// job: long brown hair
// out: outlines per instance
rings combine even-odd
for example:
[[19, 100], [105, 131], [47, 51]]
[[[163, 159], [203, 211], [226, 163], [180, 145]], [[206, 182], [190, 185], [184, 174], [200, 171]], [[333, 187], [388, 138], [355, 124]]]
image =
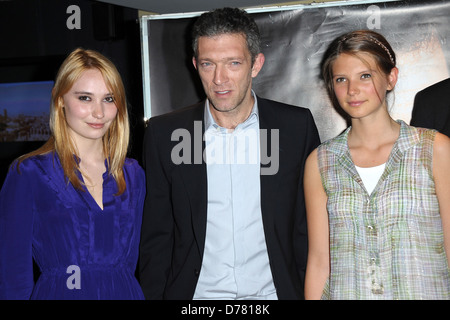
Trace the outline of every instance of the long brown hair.
[[396, 67], [396, 56], [391, 46], [384, 36], [372, 30], [357, 30], [342, 35], [332, 41], [332, 42], [325, 53], [321, 63], [321, 75], [324, 81], [328, 95], [333, 105], [339, 112], [340, 106], [334, 92], [333, 77], [332, 68], [333, 70], [333, 64], [339, 55], [343, 53], [356, 56], [361, 53], [369, 53], [375, 60], [379, 69], [385, 74], [388, 75], [392, 69]]
[[103, 152], [108, 162], [108, 173], [114, 177], [118, 187], [118, 195], [122, 194], [126, 188], [126, 184], [123, 172], [123, 167], [128, 150], [129, 136], [129, 124], [125, 91], [121, 77], [114, 64], [99, 52], [78, 48], [69, 54], [62, 64], [58, 72], [52, 92], [49, 123], [52, 135], [46, 143], [38, 149], [20, 157], [17, 163], [18, 170], [21, 162], [30, 157], [56, 151], [58, 155], [66, 178], [75, 188], [82, 189], [83, 184], [76, 174], [80, 171], [77, 159], [77, 150], [69, 134], [68, 125], [65, 117], [63, 95], [67, 93], [84, 72], [89, 69], [98, 69], [103, 76], [106, 85], [113, 95], [118, 112], [116, 117], [111, 124], [107, 132], [103, 137]]

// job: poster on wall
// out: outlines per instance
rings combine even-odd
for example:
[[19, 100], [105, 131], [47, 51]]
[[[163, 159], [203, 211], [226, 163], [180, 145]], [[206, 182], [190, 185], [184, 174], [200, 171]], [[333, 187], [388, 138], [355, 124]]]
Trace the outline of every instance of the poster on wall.
[[54, 83], [53, 81], [36, 81], [34, 82], [0, 83], [0, 143], [8, 142], [45, 141], [50, 138], [49, 117], [51, 91]]
[[[334, 137], [347, 127], [347, 123], [331, 105], [319, 75], [319, 65], [325, 51], [332, 40], [346, 32], [359, 29], [371, 29], [384, 35], [396, 52], [399, 71], [399, 81], [389, 101], [389, 106], [392, 117], [409, 123], [415, 94], [423, 88], [449, 77], [450, 53], [450, 1], [380, 1], [346, 1], [329, 3], [253, 9], [247, 10], [255, 19], [260, 29], [262, 40], [262, 50], [266, 59], [263, 69], [253, 81], [253, 90], [261, 97], [309, 108], [314, 116], [322, 142]], [[192, 50], [190, 46], [190, 27], [200, 13], [189, 14], [157, 15], [143, 16], [141, 20], [143, 61], [144, 105], [146, 118], [165, 113], [200, 101], [205, 98], [202, 87], [192, 63]]]

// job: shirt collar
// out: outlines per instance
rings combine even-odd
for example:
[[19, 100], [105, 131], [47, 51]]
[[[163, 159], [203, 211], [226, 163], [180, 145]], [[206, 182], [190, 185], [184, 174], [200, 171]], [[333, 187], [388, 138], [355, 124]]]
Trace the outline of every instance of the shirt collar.
[[[413, 146], [420, 142], [419, 135], [417, 129], [408, 125], [402, 120], [396, 120], [401, 125], [400, 130], [400, 134], [393, 147], [393, 151], [399, 150], [402, 154], [408, 149]], [[330, 149], [330, 151], [340, 155], [348, 154], [348, 146], [347, 141], [349, 132], [351, 129], [351, 125], [340, 135], [335, 138], [329, 140], [331, 141], [335, 141]]]
[[[220, 129], [218, 130], [224, 129], [219, 126], [215, 121], [210, 111], [209, 105], [209, 101], [210, 100], [206, 99], [205, 106], [204, 118], [205, 124], [205, 131], [212, 129]], [[238, 127], [244, 125], [251, 123], [253, 123], [253, 119], [257, 120], [259, 115], [257, 97], [253, 90], [251, 90], [251, 93], [254, 98], [254, 104], [251, 112], [248, 118], [242, 123], [238, 125]]]

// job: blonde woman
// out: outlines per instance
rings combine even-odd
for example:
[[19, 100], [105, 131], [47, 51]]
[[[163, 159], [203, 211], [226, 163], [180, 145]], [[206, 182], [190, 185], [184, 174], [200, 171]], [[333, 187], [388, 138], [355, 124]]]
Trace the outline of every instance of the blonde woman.
[[[11, 166], [0, 193], [0, 299], [143, 299], [143, 294], [135, 277], [143, 204], [145, 193], [145, 178], [143, 170], [135, 160], [126, 158], [129, 139], [129, 128], [125, 93], [121, 77], [112, 62], [99, 53], [91, 50], [76, 49], [66, 59], [60, 67], [53, 90], [50, 116], [51, 138], [40, 148], [21, 157]], [[39, 268], [40, 275], [35, 284], [33, 279], [33, 259]]]

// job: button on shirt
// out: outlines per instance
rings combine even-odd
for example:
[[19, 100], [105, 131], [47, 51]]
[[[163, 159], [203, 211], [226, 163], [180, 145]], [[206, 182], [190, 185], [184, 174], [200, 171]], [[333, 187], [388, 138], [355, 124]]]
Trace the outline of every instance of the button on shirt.
[[205, 106], [205, 160], [207, 164], [208, 188], [207, 226], [205, 246], [202, 265], [196, 290], [193, 299], [277, 299], [269, 262], [263, 227], [260, 200], [260, 185], [259, 126], [256, 96], [252, 112], [246, 121], [240, 124], [233, 130], [220, 127], [214, 120], [210, 112], [208, 100]]

